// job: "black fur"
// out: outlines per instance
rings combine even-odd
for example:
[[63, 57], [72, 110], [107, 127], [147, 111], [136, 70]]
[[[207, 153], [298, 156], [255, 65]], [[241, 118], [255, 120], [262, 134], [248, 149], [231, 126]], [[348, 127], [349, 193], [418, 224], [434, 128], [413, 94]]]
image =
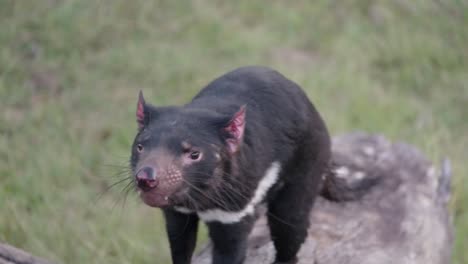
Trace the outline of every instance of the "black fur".
[[[185, 214], [174, 211], [174, 206], [182, 206], [195, 211], [218, 208], [228, 211], [238, 211], [248, 203], [265, 172], [275, 160], [281, 164], [278, 182], [271, 188], [265, 200], [268, 208], [268, 219], [272, 237], [277, 252], [276, 263], [294, 263], [297, 253], [307, 234], [309, 214], [322, 182], [322, 176], [327, 172], [330, 161], [330, 141], [327, 129], [321, 117], [299, 86], [275, 71], [264, 67], [243, 67], [228, 73], [210, 83], [189, 103], [183, 106], [159, 108], [145, 105], [144, 122], [134, 142], [131, 160], [132, 168], [135, 173], [142, 158], [135, 147], [140, 143], [147, 151], [163, 148], [177, 160], [187, 151], [181, 146], [181, 142], [187, 141], [203, 153], [203, 160], [181, 168], [184, 180], [179, 189], [170, 193], [169, 204], [163, 206], [173, 260], [177, 264], [189, 263], [194, 249], [198, 219], [197, 214]], [[209, 234], [214, 244], [213, 264], [241, 264], [245, 258], [247, 237], [254, 223], [254, 217], [249, 215], [237, 223], [227, 224], [208, 222]], [[223, 129], [242, 106], [246, 106], [245, 129], [238, 151], [230, 153], [226, 141], [233, 137]]]

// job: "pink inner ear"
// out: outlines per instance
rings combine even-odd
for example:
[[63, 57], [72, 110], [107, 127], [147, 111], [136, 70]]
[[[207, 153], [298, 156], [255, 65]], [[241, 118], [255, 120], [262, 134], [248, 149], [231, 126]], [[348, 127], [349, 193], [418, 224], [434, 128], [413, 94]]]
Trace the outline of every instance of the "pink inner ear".
[[231, 136], [232, 137], [226, 140], [230, 151], [231, 153], [236, 152], [239, 148], [240, 144], [242, 141], [243, 136], [245, 128], [245, 106], [242, 106], [240, 110], [236, 113], [228, 124], [225, 128], [225, 129]]
[[138, 101], [136, 115], [139, 128], [142, 128], [144, 125], [144, 121], [145, 117], [144, 112], [144, 104], [145, 104], [143, 96], [141, 91], [140, 90], [139, 99]]

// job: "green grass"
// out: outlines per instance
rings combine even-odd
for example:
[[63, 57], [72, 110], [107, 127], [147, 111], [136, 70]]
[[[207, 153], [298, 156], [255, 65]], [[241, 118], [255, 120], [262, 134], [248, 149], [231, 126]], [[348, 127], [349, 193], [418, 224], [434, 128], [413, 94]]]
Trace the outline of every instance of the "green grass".
[[451, 205], [456, 227], [456, 241], [453, 264], [468, 263], [468, 181], [466, 177], [468, 150], [468, 2], [462, 0], [372, 1], [228, 1], [117, 1], [66, 0], [60, 1], [0, 0], [0, 240], [62, 263], [168, 263], [168, 249], [159, 212], [143, 205], [131, 194], [123, 207], [122, 194], [116, 189], [99, 198], [106, 186], [116, 181], [117, 165], [124, 165], [128, 159], [130, 145], [136, 129], [134, 113], [138, 90], [144, 90], [147, 100], [158, 105], [185, 103], [205, 84], [222, 73], [242, 65], [262, 64], [275, 68], [300, 84], [320, 110], [334, 134], [357, 130], [381, 133], [392, 139], [405, 141], [417, 145], [437, 164], [446, 155], [452, 161], [454, 176], [454, 193]]

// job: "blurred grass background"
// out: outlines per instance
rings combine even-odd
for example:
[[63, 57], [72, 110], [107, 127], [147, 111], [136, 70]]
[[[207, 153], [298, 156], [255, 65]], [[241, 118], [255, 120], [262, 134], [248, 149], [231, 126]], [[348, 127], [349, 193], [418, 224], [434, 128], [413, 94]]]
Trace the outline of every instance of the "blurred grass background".
[[61, 263], [169, 263], [168, 250], [159, 212], [143, 205], [131, 194], [125, 205], [118, 187], [100, 197], [106, 187], [117, 180], [116, 174], [128, 160], [130, 145], [136, 130], [134, 115], [137, 93], [142, 88], [148, 101], [159, 105], [186, 103], [205, 84], [221, 74], [238, 66], [258, 64], [275, 68], [302, 86], [324, 116], [333, 134], [357, 130], [381, 133], [392, 139], [405, 141], [417, 145], [437, 164], [445, 155], [452, 161], [455, 178], [452, 210], [455, 216], [456, 240], [453, 264], [468, 263], [468, 182], [467, 178], [468, 136], [468, 1], [446, 0], [254, 1], [186, 1], [0, 0], [0, 240]]

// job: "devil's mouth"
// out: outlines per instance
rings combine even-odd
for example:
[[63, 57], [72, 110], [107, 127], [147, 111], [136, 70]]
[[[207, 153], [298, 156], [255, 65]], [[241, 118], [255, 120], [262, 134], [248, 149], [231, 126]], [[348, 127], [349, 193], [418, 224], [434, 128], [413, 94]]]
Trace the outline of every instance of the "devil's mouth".
[[158, 192], [154, 190], [150, 190], [146, 191], [141, 190], [140, 193], [140, 197], [144, 203], [152, 207], [160, 207], [160, 208], [169, 206], [170, 202], [169, 198], [170, 194], [161, 192]]
[[181, 187], [174, 190], [167, 190], [151, 189], [147, 189], [139, 188], [140, 197], [144, 203], [152, 207], [156, 207], [163, 208], [171, 206], [178, 206], [182, 204], [180, 192], [181, 194], [183, 191]]

